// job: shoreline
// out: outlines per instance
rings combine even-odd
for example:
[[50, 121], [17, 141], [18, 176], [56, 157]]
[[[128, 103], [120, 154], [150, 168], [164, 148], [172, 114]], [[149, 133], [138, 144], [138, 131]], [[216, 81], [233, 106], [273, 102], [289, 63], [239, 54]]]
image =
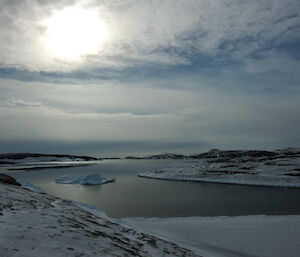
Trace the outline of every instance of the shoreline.
[[4, 257], [17, 256], [55, 256], [60, 257], [75, 254], [74, 256], [102, 256], [109, 257], [113, 256], [120, 257], [126, 256], [155, 257], [159, 256], [170, 257], [176, 256], [201, 257], [192, 251], [177, 244], [139, 231], [133, 227], [126, 226], [117, 220], [103, 215], [98, 215], [71, 201], [48, 195], [49, 194], [39, 193], [22, 187], [9, 184], [0, 183], [0, 221], [2, 229], [6, 233], [0, 233], [0, 240], [2, 243], [0, 247], [0, 255]]
[[153, 176], [150, 174], [148, 174], [141, 173], [137, 175], [142, 178], [153, 179], [163, 180], [178, 181], [189, 182], [202, 183], [200, 182], [209, 183], [229, 184], [233, 185], [252, 186], [263, 187], [284, 188], [296, 189], [300, 189], [300, 184], [294, 184], [296, 185], [291, 184], [287, 185], [287, 184], [274, 184], [266, 182], [260, 182], [260, 183], [252, 181], [228, 181], [215, 179], [205, 178], [186, 178], [166, 177], [159, 177]]

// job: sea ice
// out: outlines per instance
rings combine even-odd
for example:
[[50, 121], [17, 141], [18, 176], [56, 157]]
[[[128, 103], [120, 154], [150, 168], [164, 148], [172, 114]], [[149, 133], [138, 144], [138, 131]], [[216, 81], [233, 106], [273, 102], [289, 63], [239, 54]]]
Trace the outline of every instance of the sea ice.
[[299, 236], [300, 236], [300, 215], [275, 216], [253, 215], [251, 216], [219, 217], [190, 217], [168, 218], [124, 218], [122, 221], [137, 228], [141, 231], [166, 239], [171, 240], [195, 252], [202, 256], [215, 257], [235, 257], [248, 256], [279, 257], [285, 256], [294, 257], [298, 257], [300, 252]]
[[103, 177], [99, 174], [89, 174], [91, 175], [83, 176], [65, 176], [57, 178], [55, 180], [56, 183], [68, 184], [72, 184], [91, 185], [99, 185], [115, 181], [115, 179], [108, 179]]

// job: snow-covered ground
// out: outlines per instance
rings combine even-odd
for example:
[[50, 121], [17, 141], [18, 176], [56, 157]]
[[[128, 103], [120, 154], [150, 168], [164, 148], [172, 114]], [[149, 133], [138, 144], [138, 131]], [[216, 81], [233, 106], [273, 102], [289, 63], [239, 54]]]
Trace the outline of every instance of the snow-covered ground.
[[73, 256], [78, 257], [82, 256], [121, 257], [129, 256], [152, 257], [168, 256], [169, 257], [180, 256], [193, 257], [199, 256], [191, 251], [179, 246], [176, 244], [136, 230], [128, 226], [121, 224], [116, 220], [99, 217], [88, 211], [75, 205], [73, 202], [64, 200], [51, 196], [31, 191], [18, 186], [8, 185], [0, 183], [0, 257], [52, 257]]
[[191, 161], [184, 161], [180, 164], [176, 163], [174, 166], [163, 169], [140, 173], [139, 177], [174, 180], [195, 181], [225, 183], [251, 185], [270, 186], [289, 187], [300, 188], [300, 156], [296, 155], [292, 156], [264, 156], [256, 157], [240, 156], [231, 158], [225, 157], [219, 157], [193, 160]]
[[55, 181], [57, 183], [68, 184], [72, 184], [91, 185], [99, 185], [115, 181], [115, 179], [110, 179], [102, 177], [100, 174], [89, 174], [91, 175], [83, 176], [71, 176], [67, 175], [62, 177], [56, 178]]
[[273, 257], [300, 257], [300, 246], [299, 242], [300, 236], [300, 216], [264, 216], [256, 215], [254, 216], [224, 217], [198, 217], [176, 218], [129, 218], [123, 219], [123, 221], [137, 227], [147, 233], [154, 234], [163, 238], [167, 238], [193, 250], [199, 254], [209, 257], [236, 257], [240, 256]]

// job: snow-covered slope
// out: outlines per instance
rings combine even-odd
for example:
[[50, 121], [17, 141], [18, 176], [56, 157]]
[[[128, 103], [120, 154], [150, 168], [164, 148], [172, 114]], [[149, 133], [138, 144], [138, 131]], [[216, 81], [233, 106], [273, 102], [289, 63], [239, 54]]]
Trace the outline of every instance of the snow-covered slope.
[[298, 151], [279, 152], [273, 155], [273, 152], [255, 151], [222, 151], [214, 150], [203, 159], [187, 160], [174, 164], [174, 166], [163, 169], [140, 173], [138, 176], [150, 178], [176, 180], [210, 182], [268, 186], [293, 187], [300, 188], [300, 155]]
[[117, 221], [98, 217], [68, 201], [51, 196], [31, 191], [18, 186], [8, 185], [0, 183], [0, 257], [45, 257], [80, 256], [123, 257], [127, 256], [156, 257], [164, 256], [169, 257], [179, 256], [194, 257], [199, 256], [188, 250], [177, 245], [144, 233], [136, 231], [128, 226], [120, 225]]

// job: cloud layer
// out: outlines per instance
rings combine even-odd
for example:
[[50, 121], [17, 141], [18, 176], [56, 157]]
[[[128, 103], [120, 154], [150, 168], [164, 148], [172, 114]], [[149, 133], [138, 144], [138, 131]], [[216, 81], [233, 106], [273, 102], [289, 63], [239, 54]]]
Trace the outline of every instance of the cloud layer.
[[172, 89], [152, 88], [113, 84], [97, 85], [77, 85], [45, 84], [41, 87], [37, 84], [12, 81], [1, 81], [1, 85], [6, 84], [6, 96], [2, 96], [0, 117], [1, 121], [0, 136], [0, 141], [46, 141], [72, 143], [85, 143], [108, 142], [112, 143], [123, 142], [145, 142], [184, 143], [197, 143], [206, 147], [237, 148], [270, 148], [285, 145], [296, 145], [299, 140], [298, 130], [300, 123], [298, 112], [300, 99], [299, 94], [295, 96], [278, 94], [249, 95], [241, 92], [232, 93], [203, 87], [201, 91], [194, 91], [178, 89]]
[[[151, 0], [78, 1], [68, 0], [0, 0], [0, 61], [0, 141], [3, 152], [7, 151], [9, 143], [16, 145], [15, 152], [23, 143], [23, 148], [29, 143], [53, 142], [52, 146], [68, 144], [72, 150], [76, 143], [87, 149], [88, 145], [96, 151], [105, 152], [101, 147], [112, 149], [117, 146], [126, 152], [126, 146], [139, 152], [143, 149], [154, 150], [194, 151], [198, 147], [204, 150], [211, 147], [230, 148], [270, 148], [299, 145], [300, 73], [300, 2], [296, 0], [256, 0], [252, 1], [232, 0]], [[79, 5], [84, 8], [96, 8], [108, 25], [110, 37], [99, 54], [84, 56], [79, 63], [57, 60], [46, 51], [42, 41], [46, 29], [40, 22], [56, 11], [73, 5]]]
[[[264, 49], [276, 47], [299, 40], [299, 31], [300, 19], [299, 15], [300, 5], [298, 0], [279, 1], [281, 0], [249, 1], [234, 0], [226, 1], [213, 0], [211, 1], [187, 0], [118, 1], [6, 1], [2, 0], [1, 21], [1, 65], [5, 67], [17, 67], [32, 70], [50, 70], [91, 69], [95, 67], [108, 68], [122, 68], [130, 66], [151, 65], [174, 65], [189, 64], [193, 62], [195, 55], [229, 56], [239, 58], [248, 54], [258, 53]], [[40, 21], [50, 16], [54, 11], [76, 4], [87, 7], [96, 7], [100, 15], [107, 21], [110, 38], [98, 55], [86, 56], [84, 63], [62, 63], [49, 56], [41, 42], [45, 30]]]

